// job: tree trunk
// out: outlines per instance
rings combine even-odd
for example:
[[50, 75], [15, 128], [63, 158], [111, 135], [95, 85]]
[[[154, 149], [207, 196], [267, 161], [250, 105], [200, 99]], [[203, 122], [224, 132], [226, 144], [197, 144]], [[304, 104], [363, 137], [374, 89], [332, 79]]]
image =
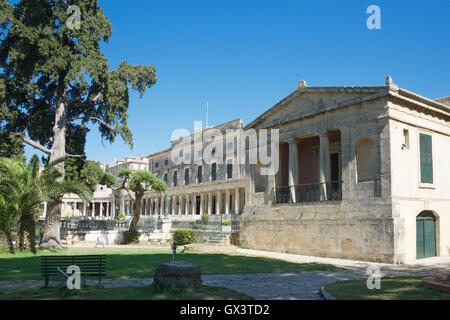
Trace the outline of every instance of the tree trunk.
[[12, 242], [10, 233], [1, 232], [1, 240], [3, 249], [7, 252], [14, 253], [14, 247]]
[[17, 228], [17, 233], [16, 248], [21, 251], [25, 250], [25, 229], [26, 219], [24, 215], [22, 214], [19, 220], [19, 222]]
[[36, 254], [36, 245], [35, 230], [36, 226], [35, 217], [34, 213], [27, 213], [21, 215], [18, 226], [17, 239], [16, 244], [16, 248], [22, 251], [27, 249]]
[[135, 200], [134, 213], [133, 218], [130, 224], [129, 231], [130, 232], [137, 232], [137, 226], [139, 222], [140, 218], [141, 207], [141, 203], [143, 196], [143, 195], [136, 193]]
[[49, 204], [47, 212], [45, 225], [43, 237], [41, 242], [40, 247], [46, 249], [53, 249], [62, 248], [60, 241], [60, 235], [61, 213], [62, 204], [58, 203], [56, 204]]
[[[60, 241], [60, 234], [62, 199], [59, 203], [49, 204], [51, 210], [47, 210], [46, 219], [43, 238], [40, 247], [48, 249], [55, 249], [62, 248]], [[53, 144], [50, 157], [50, 163], [65, 157], [67, 118], [67, 112], [65, 102], [59, 102], [55, 114], [55, 124], [53, 128]], [[55, 169], [62, 173], [62, 177], [58, 179], [61, 183], [64, 179], [64, 161], [55, 166]]]

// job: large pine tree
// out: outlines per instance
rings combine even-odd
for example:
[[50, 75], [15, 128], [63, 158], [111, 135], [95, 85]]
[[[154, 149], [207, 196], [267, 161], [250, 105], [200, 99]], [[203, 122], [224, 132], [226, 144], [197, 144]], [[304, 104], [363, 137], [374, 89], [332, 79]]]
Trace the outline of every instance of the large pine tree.
[[[111, 70], [107, 59], [100, 49], [100, 44], [108, 41], [112, 33], [112, 27], [96, 0], [23, 0], [11, 2], [0, 0], [0, 103], [8, 110], [8, 118], [0, 124], [5, 135], [11, 130], [9, 137], [17, 139], [18, 135], [26, 143], [48, 155], [50, 162], [69, 156], [75, 158], [84, 156], [67, 154], [70, 140], [76, 138], [71, 133], [78, 131], [78, 136], [84, 139], [82, 130], [87, 130], [85, 125], [90, 122], [97, 124], [103, 138], [112, 143], [118, 134], [132, 147], [132, 135], [127, 125], [130, 87], [136, 90], [142, 95], [156, 82], [156, 72], [154, 67], [150, 65], [134, 66], [124, 61], [116, 70]], [[48, 210], [42, 248], [60, 248], [59, 234], [61, 213], [61, 203], [51, 203]], [[75, 23], [77, 12], [79, 7], [80, 17], [79, 29]], [[56, 168], [64, 175], [64, 161]]]

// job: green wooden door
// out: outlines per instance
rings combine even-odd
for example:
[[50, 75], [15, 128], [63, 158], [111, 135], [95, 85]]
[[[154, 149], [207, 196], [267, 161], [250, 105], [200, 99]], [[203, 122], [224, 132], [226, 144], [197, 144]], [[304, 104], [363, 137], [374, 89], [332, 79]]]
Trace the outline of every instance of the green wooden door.
[[427, 212], [417, 217], [416, 224], [416, 245], [417, 249], [416, 254], [416, 259], [420, 259], [425, 258], [432, 257], [436, 256], [436, 226], [435, 219], [432, 213]]

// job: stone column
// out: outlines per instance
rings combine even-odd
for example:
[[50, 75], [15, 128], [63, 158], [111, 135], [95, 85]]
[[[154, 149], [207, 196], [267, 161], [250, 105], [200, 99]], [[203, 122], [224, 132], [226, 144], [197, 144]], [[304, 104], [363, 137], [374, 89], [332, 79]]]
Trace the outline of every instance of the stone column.
[[[83, 202], [83, 217], [86, 217], [86, 203]], [[46, 205], [44, 208], [45, 211], [46, 207]]]
[[182, 215], [182, 197], [183, 196], [179, 195], [177, 197], [177, 215]]
[[191, 214], [194, 216], [196, 212], [195, 210], [196, 206], [196, 194], [194, 194], [196, 193], [192, 194], [191, 210]]
[[110, 211], [109, 213], [110, 206], [110, 203], [108, 202], [107, 201], [106, 208], [106, 215], [109, 219], [110, 215]]
[[212, 193], [210, 192], [208, 192], [208, 200], [207, 211], [208, 215], [211, 215], [212, 211]]
[[230, 200], [229, 202], [230, 196], [230, 191], [228, 190], [226, 190], [225, 206], [225, 214], [228, 215], [229, 213], [229, 212], [230, 207], [229, 209]]
[[240, 195], [239, 188], [236, 188], [235, 193], [235, 214], [238, 214], [240, 211]]
[[203, 215], [204, 201], [204, 195], [202, 192], [200, 195], [201, 198], [200, 203], [200, 215]]
[[97, 203], [93, 202], [92, 203], [92, 217], [95, 217], [95, 212], [96, 214], [95, 210], [96, 210], [95, 204]]
[[221, 191], [219, 191], [221, 190], [217, 191], [216, 198], [216, 214], [220, 214], [221, 208]]
[[159, 203], [159, 199], [157, 196], [155, 199], [155, 215], [159, 215], [159, 206], [160, 208]]
[[125, 214], [125, 200], [123, 196], [123, 194], [120, 199], [120, 213]]
[[162, 215], [163, 214], [164, 204], [164, 197], [160, 197], [159, 213], [159, 215]]
[[175, 210], [175, 206], [176, 198], [177, 197], [173, 196], [171, 198], [171, 205], [172, 209], [171, 211], [171, 215], [175, 215], [176, 214]]
[[289, 145], [289, 164], [288, 183], [289, 185], [290, 195], [292, 203], [296, 203], [296, 193], [295, 191], [298, 184], [298, 172], [297, 168], [298, 164], [298, 155], [297, 142], [292, 140], [288, 141]]
[[326, 183], [330, 181], [330, 176], [331, 172], [330, 167], [330, 146], [329, 137], [327, 133], [319, 134], [320, 142], [320, 173], [319, 177], [321, 194], [320, 195], [320, 200], [325, 201], [327, 200], [327, 187]]
[[189, 198], [190, 198], [189, 194], [186, 194], [185, 197], [185, 215], [189, 215]]

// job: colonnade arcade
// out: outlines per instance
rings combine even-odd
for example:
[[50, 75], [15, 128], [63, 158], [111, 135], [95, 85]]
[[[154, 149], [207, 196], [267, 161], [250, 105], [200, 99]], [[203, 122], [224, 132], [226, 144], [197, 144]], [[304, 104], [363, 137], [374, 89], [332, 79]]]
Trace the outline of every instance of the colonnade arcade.
[[[243, 186], [237, 186], [232, 188], [210, 190], [194, 192], [196, 191], [181, 193], [153, 194], [144, 197], [141, 206], [141, 214], [145, 216], [156, 215], [162, 215], [166, 214], [172, 216], [200, 216], [204, 214], [212, 215], [227, 214], [239, 214], [243, 212], [245, 197], [245, 192]], [[134, 202], [128, 199], [123, 199], [122, 205], [126, 216], [132, 215]]]

